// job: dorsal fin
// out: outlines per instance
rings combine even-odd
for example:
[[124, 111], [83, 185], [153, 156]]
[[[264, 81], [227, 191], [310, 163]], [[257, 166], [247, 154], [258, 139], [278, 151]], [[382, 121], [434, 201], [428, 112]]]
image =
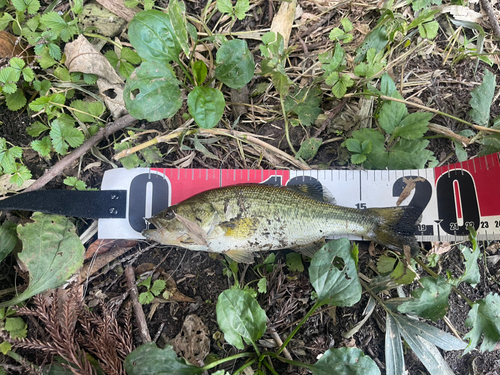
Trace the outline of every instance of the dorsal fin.
[[318, 201], [336, 204], [335, 199], [329, 190], [323, 187], [323, 185], [318, 181], [307, 181], [309, 182], [299, 183], [296, 182], [285, 186], [289, 189], [306, 196], [310, 198]]

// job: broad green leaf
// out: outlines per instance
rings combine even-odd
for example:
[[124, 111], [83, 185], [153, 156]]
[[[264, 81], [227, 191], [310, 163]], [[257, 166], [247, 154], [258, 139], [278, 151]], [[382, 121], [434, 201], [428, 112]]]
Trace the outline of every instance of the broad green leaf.
[[472, 110], [468, 113], [476, 124], [483, 126], [487, 126], [489, 122], [490, 110], [495, 92], [496, 80], [496, 76], [488, 70], [485, 70], [485, 74], [483, 78], [483, 82], [477, 87], [472, 90], [470, 103]]
[[455, 153], [459, 162], [463, 162], [467, 160], [468, 158], [467, 152], [459, 142], [455, 141], [454, 140], [455, 152]]
[[208, 72], [207, 68], [204, 62], [200, 60], [199, 60], [193, 63], [193, 74], [196, 81], [198, 85], [200, 85], [204, 82]]
[[345, 32], [349, 32], [353, 30], [353, 26], [351, 22], [348, 18], [343, 18], [341, 21], [341, 23], [343, 27]]
[[356, 57], [354, 61], [356, 64], [362, 62], [364, 59], [368, 50], [374, 47], [377, 53], [384, 49], [388, 42], [387, 30], [385, 26], [380, 26], [371, 31], [364, 39], [364, 41], [358, 49], [356, 49]]
[[12, 111], [16, 111], [22, 108], [26, 105], [27, 101], [27, 100], [24, 94], [23, 90], [20, 89], [15, 92], [11, 94], [6, 94], [5, 96], [7, 107]]
[[10, 148], [7, 146], [5, 138], [0, 138], [0, 166], [4, 171], [6, 173], [12, 173], [16, 168], [15, 166], [16, 158], [22, 158], [22, 150], [19, 146], [15, 146]]
[[203, 153], [206, 157], [216, 160], [220, 160], [220, 158], [215, 155], [208, 150], [200, 141], [196, 135], [194, 136], [193, 142], [194, 148], [198, 151]]
[[424, 23], [419, 25], [418, 27], [420, 35], [422, 38], [426, 38], [431, 40], [435, 38], [439, 29], [439, 24], [438, 22], [433, 20], [434, 21]]
[[363, 353], [360, 349], [344, 347], [342, 348], [331, 348], [314, 364], [307, 367], [315, 375], [380, 375], [380, 370], [374, 361]]
[[289, 271], [294, 272], [303, 272], [304, 270], [304, 266], [302, 262], [302, 255], [298, 253], [294, 252], [291, 252], [286, 255], [286, 264], [288, 267]]
[[403, 118], [392, 134], [393, 138], [400, 137], [411, 140], [422, 138], [425, 133], [428, 129], [429, 120], [433, 117], [433, 113], [420, 112], [416, 112], [410, 114]]
[[14, 19], [11, 15], [5, 12], [0, 19], [0, 30], [5, 30], [3, 29], [7, 28], [11, 21], [15, 20]]
[[432, 151], [426, 149], [430, 141], [425, 139], [411, 140], [401, 139], [391, 148], [387, 166], [390, 169], [422, 169], [428, 167], [433, 167], [437, 165], [437, 161], [433, 155]]
[[325, 81], [328, 84], [332, 85], [332, 92], [336, 98], [341, 99], [346, 93], [348, 88], [354, 85], [354, 81], [346, 74], [339, 74], [338, 72], [334, 72], [329, 75]]
[[389, 75], [389, 74], [385, 73], [381, 78], [381, 91], [383, 95], [389, 96], [401, 99], [401, 97], [399, 94], [393, 95], [395, 93], [396, 89], [395, 83]]
[[333, 241], [330, 241], [317, 252], [312, 259], [309, 269], [310, 280], [318, 296], [318, 303], [339, 306], [351, 306], [361, 299], [361, 285], [358, 278], [355, 261], [351, 253], [349, 240], [344, 238]]
[[[125, 168], [128, 169], [134, 168], [140, 166], [141, 162], [136, 152], [132, 154], [127, 156], [120, 159], [120, 161]], [[115, 152], [117, 153], [123, 151], [123, 150], [131, 148], [133, 146], [128, 142], [123, 142], [119, 143], [115, 143], [114, 148]]]
[[391, 279], [392, 279], [397, 283], [403, 285], [411, 284], [415, 279], [416, 275], [410, 268], [405, 266], [402, 261], [398, 261], [395, 268], [392, 272], [391, 275]]
[[16, 169], [12, 172], [12, 175], [9, 181], [13, 184], [16, 184], [21, 187], [25, 180], [29, 180], [32, 176], [31, 172], [23, 165], [19, 163], [16, 163]]
[[32, 216], [33, 222], [18, 226], [17, 230], [23, 245], [23, 250], [18, 256], [19, 260], [29, 272], [29, 285], [25, 291], [9, 301], [0, 303], [0, 307], [17, 304], [48, 289], [54, 289], [64, 284], [83, 264], [84, 248], [76, 232], [75, 227], [69, 219], [56, 215], [48, 215], [36, 212]]
[[441, 0], [414, 0], [412, 3], [412, 7], [415, 12], [417, 12], [423, 9], [430, 8], [432, 4], [437, 5], [437, 6], [441, 5]]
[[160, 280], [155, 280], [150, 290], [150, 292], [156, 296], [158, 295], [165, 289], [166, 285], [166, 281], [164, 280], [158, 279]]
[[169, 15], [157, 10], [150, 10], [137, 13], [131, 21], [129, 25], [128, 35], [131, 43], [141, 58], [152, 62], [163, 63], [168, 63], [172, 61], [179, 61], [179, 55], [182, 49], [176, 37], [176, 32], [173, 27]]
[[201, 368], [188, 364], [183, 359], [178, 358], [172, 347], [168, 345], [163, 349], [158, 348], [154, 342], [149, 342], [139, 347], [130, 353], [126, 358], [124, 362], [124, 369], [128, 375], [189, 375], [201, 373], [203, 371]]
[[122, 76], [128, 79], [133, 72], [135, 68], [133, 65], [126, 61], [121, 61], [118, 69], [118, 73]]
[[303, 88], [295, 96], [289, 95], [285, 101], [285, 111], [297, 114], [302, 125], [307, 126], [314, 124], [318, 116], [322, 111], [320, 107], [322, 93], [320, 88], [314, 86], [310, 88]]
[[398, 306], [398, 310], [403, 313], [413, 314], [434, 321], [436, 321], [446, 315], [449, 307], [448, 299], [451, 291], [452, 285], [445, 280], [442, 276], [438, 276], [438, 278], [430, 277], [426, 277], [419, 279], [423, 286], [423, 287], [412, 291], [412, 295], [414, 298]]
[[[393, 101], [385, 101], [380, 109], [378, 121], [380, 126], [387, 134], [391, 135], [408, 113], [407, 109], [405, 104]], [[396, 90], [392, 95], [392, 96], [399, 99], [401, 98], [400, 94]]]
[[312, 159], [316, 154], [318, 150], [322, 143], [322, 139], [320, 138], [308, 138], [302, 142], [301, 146], [298, 152], [297, 153], [297, 157], [300, 157], [306, 160]]
[[82, 132], [68, 124], [64, 123], [64, 121], [60, 119], [57, 119], [52, 122], [51, 127], [50, 136], [52, 140], [54, 148], [60, 155], [65, 155], [70, 145], [72, 147], [77, 147], [81, 145], [84, 140], [84, 136]]
[[217, 0], [217, 9], [222, 13], [230, 14], [233, 12], [233, 8], [232, 1], [230, 0]]
[[372, 144], [372, 149], [371, 153], [367, 156], [367, 160], [363, 164], [364, 167], [368, 169], [382, 169], [386, 168], [388, 164], [389, 156], [385, 149], [385, 140], [383, 135], [379, 131], [372, 129], [365, 128], [353, 132], [352, 134], [353, 138], [358, 140], [362, 143], [368, 140], [370, 140]]
[[105, 106], [101, 102], [97, 101], [91, 101], [75, 100], [71, 102], [70, 107], [74, 108], [78, 110], [73, 112], [76, 117], [81, 121], [85, 123], [90, 123], [98, 121], [94, 116], [98, 117], [105, 111]]
[[[0, 353], [4, 354], [5, 355], [12, 349], [12, 345], [7, 341], [4, 341], [0, 343]], [[0, 370], [0, 375], [7, 375], [7, 374], [1, 367]]]
[[405, 373], [403, 346], [401, 338], [401, 332], [399, 326], [396, 321], [390, 313], [386, 313], [385, 353], [386, 375], [397, 375]]
[[27, 325], [21, 317], [8, 317], [5, 319], [5, 323], [3, 329], [5, 329], [8, 333], [9, 331], [9, 336], [14, 339], [19, 339], [26, 338], [27, 334]]
[[224, 335], [225, 340], [232, 345], [241, 350], [244, 348], [242, 337], [247, 344], [254, 343], [263, 335], [266, 330], [267, 316], [256, 300], [248, 292], [238, 289], [232, 289], [226, 290], [219, 295], [216, 308], [217, 320], [219, 326]]
[[41, 156], [45, 157], [49, 155], [52, 149], [52, 142], [50, 137], [49, 136], [45, 136], [40, 140], [36, 140], [31, 142], [31, 146], [33, 149], [41, 154]]
[[188, 34], [186, 26], [186, 19], [184, 10], [182, 10], [178, 0], [170, 0], [169, 5], [168, 13], [170, 17], [171, 24], [173, 28], [174, 32], [173, 36], [176, 38], [177, 42], [181, 47], [185, 55], [188, 56], [190, 55], [190, 50], [188, 42]]
[[187, 101], [189, 112], [193, 117], [197, 124], [202, 128], [209, 129], [215, 127], [221, 119], [225, 108], [225, 101], [222, 92], [214, 88], [198, 86], [196, 86], [188, 95]]
[[238, 89], [246, 85], [254, 76], [255, 65], [252, 53], [249, 50], [246, 41], [238, 39], [234, 39], [227, 42], [223, 43], [217, 52], [216, 59], [217, 66], [215, 72], [215, 77], [226, 85], [231, 88]]
[[125, 47], [124, 46], [121, 50], [120, 54], [120, 58], [129, 62], [132, 64], [139, 64], [141, 63], [141, 59], [139, 55], [136, 52], [129, 48]]
[[156, 61], [143, 62], [132, 74], [127, 81], [124, 90], [124, 98], [126, 106], [132, 116], [138, 119], [146, 119], [150, 122], [172, 117], [182, 106], [182, 98], [178, 80], [168, 68]]
[[37, 13], [40, 7], [40, 5], [39, 0], [12, 0], [12, 4], [15, 8], [18, 11], [22, 12], [26, 11], [30, 14], [33, 15]]
[[237, 0], [234, 9], [235, 15], [237, 19], [242, 20], [246, 17], [246, 12], [250, 9], [249, 0]]
[[15, 224], [8, 220], [5, 220], [3, 224], [0, 227], [0, 263], [5, 259], [5, 257], [11, 253], [18, 241], [16, 230], [16, 224]]
[[267, 281], [265, 277], [260, 279], [259, 280], [257, 285], [257, 289], [259, 293], [267, 293]]
[[143, 305], [146, 305], [150, 303], [154, 300], [154, 296], [151, 292], [147, 291], [139, 294], [138, 299], [139, 303]]
[[480, 349], [482, 352], [494, 350], [496, 344], [500, 339], [500, 295], [490, 293], [485, 298], [474, 303], [472, 308], [469, 312], [465, 325], [473, 328], [464, 337], [464, 339], [469, 339], [469, 343], [463, 354], [465, 355], [477, 346], [482, 335], [484, 335]]
[[460, 249], [465, 258], [465, 271], [461, 277], [456, 280], [456, 286], [461, 282], [465, 282], [470, 284], [474, 289], [480, 281], [480, 274], [478, 262], [480, 251], [479, 246], [475, 245], [472, 249], [466, 246], [462, 245], [459, 246]]
[[363, 154], [354, 154], [352, 155], [351, 156], [351, 162], [354, 164], [360, 164], [366, 161], [367, 160], [367, 156]]

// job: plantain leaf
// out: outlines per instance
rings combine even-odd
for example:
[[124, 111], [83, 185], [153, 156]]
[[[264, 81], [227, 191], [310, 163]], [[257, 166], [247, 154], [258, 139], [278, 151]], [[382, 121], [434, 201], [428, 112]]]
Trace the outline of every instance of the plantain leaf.
[[202, 128], [209, 129], [215, 127], [221, 119], [224, 111], [225, 104], [225, 100], [222, 92], [214, 88], [197, 86], [188, 95], [188, 100], [187, 100], [189, 112], [193, 117], [197, 124]]
[[216, 309], [217, 321], [226, 341], [240, 350], [244, 348], [242, 337], [247, 344], [254, 343], [263, 335], [267, 328], [266, 326], [267, 318], [265, 312], [259, 305], [255, 298], [245, 291], [240, 289], [226, 290], [219, 295]]
[[351, 306], [359, 301], [361, 297], [361, 285], [358, 278], [355, 261], [351, 253], [349, 240], [344, 238], [333, 241], [330, 241], [317, 252], [312, 259], [309, 269], [310, 280], [318, 296], [318, 303], [339, 306]]
[[500, 295], [496, 294], [488, 294], [485, 299], [480, 300], [473, 304], [472, 308], [469, 312], [465, 325], [473, 328], [464, 337], [464, 339], [470, 339], [469, 344], [464, 352], [464, 356], [466, 354], [477, 346], [482, 335], [484, 335], [483, 341], [480, 347], [481, 351], [490, 351], [494, 350], [496, 344], [500, 339]]
[[343, 347], [344, 348], [330, 348], [315, 364], [308, 367], [314, 375], [329, 375], [333, 374], [338, 375], [379, 375], [380, 371], [375, 362], [369, 357], [364, 355], [364, 354], [360, 349]]
[[132, 116], [138, 119], [146, 119], [150, 122], [172, 117], [182, 106], [182, 99], [178, 81], [170, 70], [162, 64], [155, 61], [142, 63], [132, 74], [127, 81], [124, 90], [124, 98], [126, 106]]
[[255, 67], [253, 56], [244, 40], [234, 39], [223, 44], [217, 52], [216, 60], [217, 66], [215, 72], [215, 77], [226, 85], [231, 88], [238, 89], [243, 87], [253, 78]]
[[11, 253], [17, 243], [18, 240], [16, 232], [16, 224], [15, 224], [8, 220], [5, 220], [3, 224], [0, 227], [0, 262], [9, 254]]
[[29, 285], [25, 291], [9, 301], [0, 303], [0, 307], [14, 305], [48, 289], [53, 289], [62, 285], [80, 268], [83, 263], [84, 248], [79, 238], [76, 234], [74, 225], [69, 219], [56, 215], [48, 215], [37, 212], [32, 215], [33, 223], [18, 226], [17, 231], [23, 243], [23, 250], [19, 255], [19, 261], [29, 272]]
[[472, 108], [469, 114], [472, 117], [473, 121], [479, 125], [486, 126], [488, 125], [490, 114], [490, 110], [495, 92], [496, 80], [496, 76], [488, 70], [486, 69], [482, 84], [472, 90], [470, 104]]

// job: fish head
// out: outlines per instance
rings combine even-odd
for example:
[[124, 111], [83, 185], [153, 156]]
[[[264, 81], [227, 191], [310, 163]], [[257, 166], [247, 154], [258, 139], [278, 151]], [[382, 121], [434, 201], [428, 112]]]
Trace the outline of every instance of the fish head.
[[176, 246], [185, 248], [196, 251], [208, 251], [208, 246], [203, 237], [203, 229], [197, 224], [196, 215], [190, 210], [186, 210], [181, 207], [171, 206], [147, 220], [156, 227], [156, 229], [146, 230], [142, 232], [144, 237], [158, 242], [165, 245]]

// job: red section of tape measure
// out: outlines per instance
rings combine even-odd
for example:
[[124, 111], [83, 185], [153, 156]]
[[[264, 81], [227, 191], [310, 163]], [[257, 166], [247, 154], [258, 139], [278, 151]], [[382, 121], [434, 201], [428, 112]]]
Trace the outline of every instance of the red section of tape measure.
[[[447, 173], [461, 173], [466, 170], [472, 176], [476, 191], [481, 217], [500, 215], [500, 201], [497, 187], [500, 186], [500, 164], [499, 159], [500, 153], [494, 154], [460, 163], [453, 164], [448, 166], [438, 167], [434, 169], [435, 173], [435, 181], [437, 182], [439, 177]], [[468, 197], [461, 197], [462, 201]]]

